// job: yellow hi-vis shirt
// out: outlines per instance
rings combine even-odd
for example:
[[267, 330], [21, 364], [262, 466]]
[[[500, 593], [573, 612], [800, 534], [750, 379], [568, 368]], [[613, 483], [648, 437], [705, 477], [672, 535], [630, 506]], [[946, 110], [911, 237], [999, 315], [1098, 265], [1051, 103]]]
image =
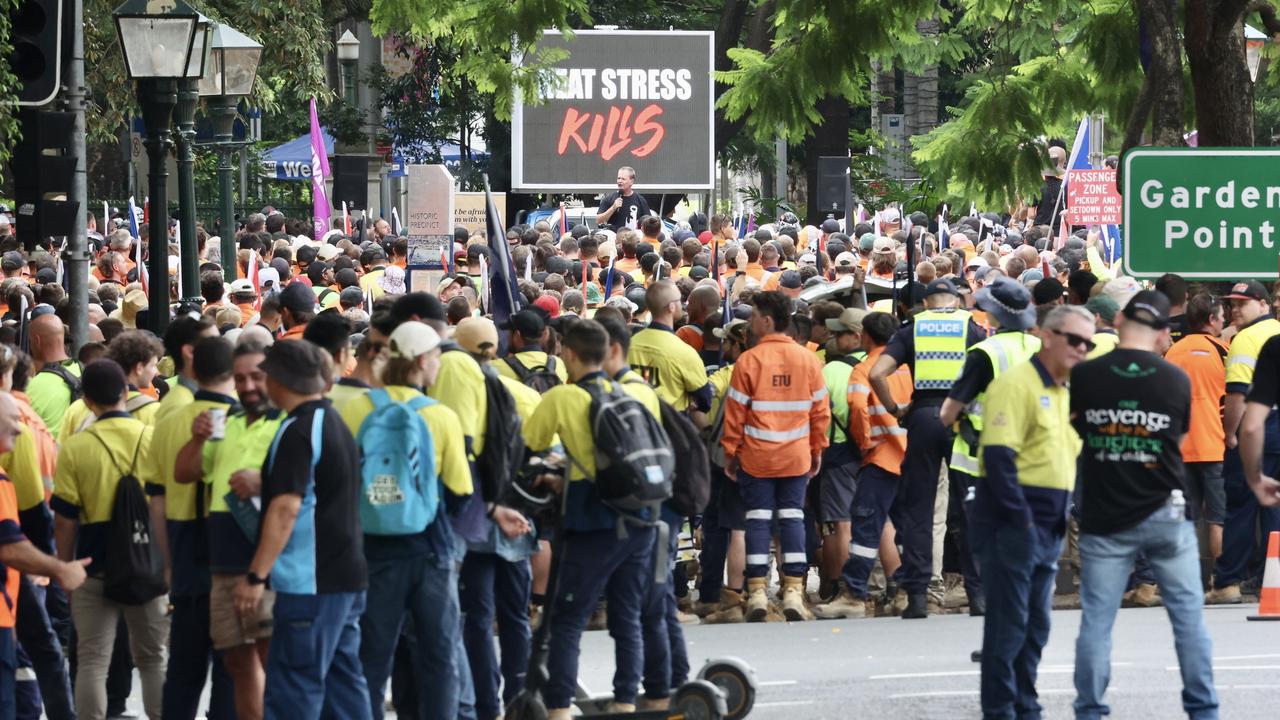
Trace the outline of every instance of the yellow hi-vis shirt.
[[[533, 369], [546, 366], [548, 362], [548, 354], [540, 350], [518, 352], [512, 356], [514, 360], [527, 369]], [[521, 380], [516, 371], [511, 368], [507, 360], [504, 358], [493, 361], [492, 365], [501, 376], [517, 381]], [[554, 372], [563, 384], [569, 380], [564, 362], [557, 357], [554, 361]]]
[[487, 420], [487, 401], [483, 374], [478, 363], [467, 353], [461, 350], [442, 352], [440, 360], [440, 366], [435, 383], [427, 390], [427, 396], [439, 402], [453, 411], [457, 416], [457, 422], [464, 436], [470, 443], [471, 457], [478, 457], [482, 451]]
[[708, 382], [705, 366], [697, 351], [684, 342], [673, 332], [664, 328], [651, 326], [633, 335], [627, 359], [628, 364], [657, 391], [658, 395], [678, 410], [685, 410], [690, 403], [689, 395], [702, 389]]
[[255, 549], [256, 537], [249, 537], [231, 513], [226, 498], [230, 491], [229, 480], [235, 472], [245, 469], [257, 470], [262, 467], [272, 443], [284, 419], [284, 414], [275, 410], [250, 423], [243, 411], [230, 414], [226, 421], [223, 439], [206, 441], [202, 447], [202, 482], [208, 493], [208, 511], [209, 561], [211, 572], [227, 574], [242, 573], [246, 571]]
[[1015, 451], [1019, 486], [1069, 491], [1075, 486], [1076, 462], [1082, 443], [1070, 422], [1069, 390], [1065, 387], [1047, 383], [1035, 364], [1029, 361], [1020, 363], [992, 381], [987, 391], [983, 412], [984, 424], [980, 441], [980, 451], [990, 446], [1003, 446]]
[[7, 475], [15, 490], [18, 511], [26, 511], [45, 501], [45, 480], [41, 474], [38, 450], [32, 430], [24, 425], [15, 439], [12, 450], [0, 456], [0, 466]]
[[[33, 374], [28, 382], [26, 392], [32, 407], [43, 420], [48, 428], [52, 430], [61, 426], [63, 416], [72, 402], [71, 391], [66, 382], [60, 375], [49, 371], [43, 371], [39, 368], [32, 368]], [[81, 375], [80, 363], [68, 360], [60, 363], [70, 374], [77, 377]]]
[[1226, 389], [1228, 393], [1246, 394], [1252, 384], [1256, 364], [1263, 345], [1272, 337], [1280, 333], [1280, 322], [1270, 315], [1264, 315], [1241, 329], [1231, 341], [1229, 352], [1226, 361]]
[[[64, 415], [62, 424], [58, 431], [58, 441], [62, 442], [73, 434], [87, 428], [95, 419], [82, 398], [71, 404]], [[126, 409], [132, 416], [150, 426], [154, 424], [154, 420], [161, 406], [160, 402], [136, 390], [130, 390], [127, 396]]]

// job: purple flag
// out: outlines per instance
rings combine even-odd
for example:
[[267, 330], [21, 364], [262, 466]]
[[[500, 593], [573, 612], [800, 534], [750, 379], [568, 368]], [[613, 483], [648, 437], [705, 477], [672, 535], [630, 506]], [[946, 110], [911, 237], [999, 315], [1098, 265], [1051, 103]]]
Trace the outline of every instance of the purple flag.
[[319, 241], [329, 229], [331, 213], [331, 209], [325, 189], [325, 179], [331, 175], [322, 133], [319, 124], [315, 97], [310, 99], [310, 137], [312, 153], [311, 158], [311, 174], [313, 201], [313, 224], [314, 238]]

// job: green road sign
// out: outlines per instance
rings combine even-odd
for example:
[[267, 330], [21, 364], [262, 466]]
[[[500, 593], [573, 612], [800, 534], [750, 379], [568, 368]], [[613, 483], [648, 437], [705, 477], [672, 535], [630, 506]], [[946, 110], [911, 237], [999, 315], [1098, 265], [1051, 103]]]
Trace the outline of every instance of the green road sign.
[[1157, 277], [1169, 271], [1190, 278], [1234, 280], [1241, 278], [1276, 278], [1280, 253], [1280, 149], [1226, 148], [1136, 148], [1124, 157], [1124, 259], [1127, 270], [1136, 277]]

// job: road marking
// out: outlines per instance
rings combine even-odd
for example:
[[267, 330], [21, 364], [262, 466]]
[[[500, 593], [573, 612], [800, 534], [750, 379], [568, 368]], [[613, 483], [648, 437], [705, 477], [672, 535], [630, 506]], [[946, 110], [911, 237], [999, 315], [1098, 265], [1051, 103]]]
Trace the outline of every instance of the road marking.
[[1243, 684], [1239, 685], [1219, 686], [1223, 689], [1237, 690], [1254, 689], [1271, 689], [1280, 688], [1280, 684]]
[[1280, 654], [1259, 654], [1257, 655], [1223, 656], [1217, 656], [1213, 658], [1213, 662], [1226, 661], [1254, 660], [1257, 659], [1271, 659], [1280, 658]]
[[[913, 679], [920, 679], [946, 677], [968, 677], [980, 676], [981, 672], [977, 670], [967, 670], [963, 671], [951, 671], [873, 675], [867, 679], [872, 680]], [[1074, 667], [1061, 667], [1057, 668], [1039, 668], [1039, 674], [1065, 674], [1074, 672]]]
[[812, 705], [816, 702], [813, 700], [801, 700], [797, 701], [758, 702], [754, 703], [753, 708], [774, 707], [798, 706], [803, 705]]
[[[1212, 669], [1215, 671], [1247, 671], [1270, 670], [1280, 670], [1280, 665], [1253, 665], [1231, 666], [1224, 666], [1214, 665]], [[1166, 671], [1180, 671], [1180, 666], [1166, 666]]]
[[[980, 691], [974, 690], [966, 690], [962, 691], [932, 691], [926, 692], [893, 694], [888, 697], [891, 699], [929, 698], [932, 697], [962, 697], [979, 696]], [[1073, 694], [1077, 691], [1073, 688], [1062, 688], [1060, 689], [1041, 689], [1037, 691], [1037, 695]]]
[[799, 684], [797, 680], [777, 680], [773, 681], [766, 681], [758, 682], [757, 686], [761, 687], [778, 686], [786, 686], [797, 685]]

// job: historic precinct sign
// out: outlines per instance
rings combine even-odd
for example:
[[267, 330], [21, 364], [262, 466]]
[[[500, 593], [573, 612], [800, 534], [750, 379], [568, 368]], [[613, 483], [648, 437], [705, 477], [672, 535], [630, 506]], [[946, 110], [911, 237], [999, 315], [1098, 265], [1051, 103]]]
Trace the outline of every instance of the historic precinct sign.
[[546, 31], [532, 56], [548, 48], [567, 50], [570, 56], [554, 65], [555, 78], [541, 89], [541, 104], [525, 106], [517, 96], [512, 119], [512, 188], [518, 191], [597, 191], [615, 187], [616, 171], [623, 165], [637, 170], [635, 189], [645, 191], [711, 190], [714, 178], [714, 127], [713, 32], [576, 30], [571, 41], [558, 31]]
[[1124, 255], [1126, 267], [1136, 277], [1157, 277], [1170, 271], [1186, 277], [1207, 279], [1276, 278], [1280, 253], [1280, 148], [1137, 148], [1124, 156]]

